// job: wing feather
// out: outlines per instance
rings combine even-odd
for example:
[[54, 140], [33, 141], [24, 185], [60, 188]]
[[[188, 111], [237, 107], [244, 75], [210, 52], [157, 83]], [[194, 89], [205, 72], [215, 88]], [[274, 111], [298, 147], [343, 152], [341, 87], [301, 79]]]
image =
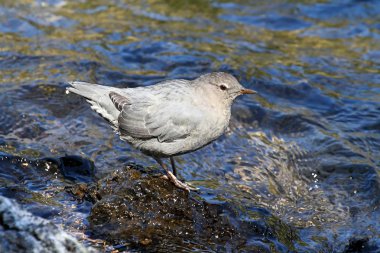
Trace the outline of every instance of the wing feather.
[[[168, 100], [166, 97], [156, 96], [149, 96], [137, 95], [132, 99], [126, 99], [130, 102], [124, 104], [118, 118], [119, 128], [122, 134], [141, 139], [156, 138], [161, 142], [171, 142], [185, 138], [191, 134], [196, 128], [203, 115], [203, 112], [194, 108], [191, 103], [175, 99]], [[124, 101], [123, 99], [119, 98], [114, 101]]]

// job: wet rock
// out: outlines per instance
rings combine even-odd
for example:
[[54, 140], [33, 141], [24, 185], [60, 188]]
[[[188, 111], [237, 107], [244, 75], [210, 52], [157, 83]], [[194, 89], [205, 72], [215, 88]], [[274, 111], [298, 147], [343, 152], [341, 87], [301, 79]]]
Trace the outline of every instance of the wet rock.
[[93, 162], [89, 160], [83, 158], [79, 156], [64, 156], [64, 157], [59, 158], [61, 171], [64, 177], [73, 181], [88, 182], [92, 181], [93, 178], [95, 174], [95, 168]]
[[375, 245], [371, 244], [369, 238], [351, 238], [349, 241], [349, 243], [346, 247], [344, 251], [344, 253], [369, 253], [374, 252], [372, 253], [379, 252], [379, 248]]
[[[54, 193], [48, 194], [56, 194], [60, 191], [59, 189], [64, 188], [68, 185], [84, 182], [93, 182], [95, 170], [93, 162], [84, 158], [77, 156], [65, 156], [58, 158], [28, 159], [20, 156], [4, 155], [0, 155], [0, 195], [11, 198], [23, 203], [28, 202], [34, 202], [38, 199], [40, 203], [44, 203], [50, 206], [53, 202], [48, 203], [47, 199], [43, 196], [47, 185], [51, 185], [50, 190], [55, 189]], [[40, 195], [37, 199], [36, 195]]]
[[36, 252], [40, 253], [47, 252], [71, 252], [80, 253], [95, 252], [95, 250], [86, 248], [74, 238], [63, 231], [51, 222], [39, 217], [35, 216], [28, 212], [21, 209], [19, 205], [14, 201], [4, 197], [0, 196], [0, 252]]
[[[89, 220], [92, 237], [101, 239], [113, 244], [115, 248], [124, 246], [147, 251], [169, 251], [197, 250], [230, 251], [238, 250], [254, 252], [277, 252], [273, 249], [284, 249], [288, 247], [273, 239], [279, 235], [262, 221], [244, 219], [237, 207], [227, 203], [212, 204], [207, 202], [194, 192], [188, 193], [175, 187], [168, 181], [162, 178], [162, 173], [151, 171], [135, 166], [128, 166], [124, 169], [115, 171], [107, 177], [98, 181], [95, 186], [85, 187], [81, 185], [71, 191], [79, 198], [85, 198], [95, 203], [92, 208]], [[287, 227], [283, 232], [289, 236], [289, 242], [298, 237]], [[272, 241], [272, 247], [268, 247], [263, 241]]]

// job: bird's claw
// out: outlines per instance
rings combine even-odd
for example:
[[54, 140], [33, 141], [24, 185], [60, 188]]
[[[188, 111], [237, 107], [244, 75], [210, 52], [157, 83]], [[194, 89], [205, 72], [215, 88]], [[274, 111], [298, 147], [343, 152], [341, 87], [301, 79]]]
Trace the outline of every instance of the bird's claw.
[[188, 192], [192, 191], [196, 191], [200, 189], [191, 186], [178, 180], [172, 172], [168, 171], [167, 174], [168, 178], [175, 186]]

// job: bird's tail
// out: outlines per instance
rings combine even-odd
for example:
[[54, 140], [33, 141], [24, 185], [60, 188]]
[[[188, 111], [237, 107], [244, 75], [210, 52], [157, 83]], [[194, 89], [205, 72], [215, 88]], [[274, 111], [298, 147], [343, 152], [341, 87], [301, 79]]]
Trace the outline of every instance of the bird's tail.
[[85, 97], [85, 98], [90, 100], [95, 101], [105, 93], [110, 87], [100, 85], [91, 83], [77, 81], [69, 82], [69, 84], [72, 86], [67, 88], [68, 91], [79, 95]]
[[116, 127], [117, 125], [117, 120], [120, 112], [116, 109], [112, 101], [109, 96], [110, 92], [115, 91], [113, 92], [117, 92], [120, 90], [117, 88], [105, 86], [90, 83], [75, 81], [68, 83], [72, 86], [67, 88], [67, 91], [77, 94], [87, 99], [87, 102], [91, 103], [91, 108], [111, 123]]

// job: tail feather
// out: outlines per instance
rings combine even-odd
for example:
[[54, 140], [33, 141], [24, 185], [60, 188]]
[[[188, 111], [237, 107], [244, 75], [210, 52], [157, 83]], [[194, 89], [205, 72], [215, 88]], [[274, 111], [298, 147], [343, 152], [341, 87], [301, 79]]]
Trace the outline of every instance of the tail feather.
[[102, 91], [103, 93], [108, 87], [95, 84], [83, 82], [75, 81], [73, 82], [69, 82], [69, 84], [73, 87], [69, 87], [66, 89], [70, 92], [77, 94], [86, 98], [93, 101], [96, 101], [101, 94]]
[[72, 86], [67, 88], [67, 91], [77, 94], [87, 99], [87, 103], [88, 101], [91, 105], [91, 109], [95, 111], [101, 116], [110, 122], [113, 126], [117, 128], [117, 120], [120, 112], [117, 110], [109, 96], [110, 92], [116, 92], [120, 90], [117, 88], [88, 83], [84, 82], [75, 81], [68, 83]]

